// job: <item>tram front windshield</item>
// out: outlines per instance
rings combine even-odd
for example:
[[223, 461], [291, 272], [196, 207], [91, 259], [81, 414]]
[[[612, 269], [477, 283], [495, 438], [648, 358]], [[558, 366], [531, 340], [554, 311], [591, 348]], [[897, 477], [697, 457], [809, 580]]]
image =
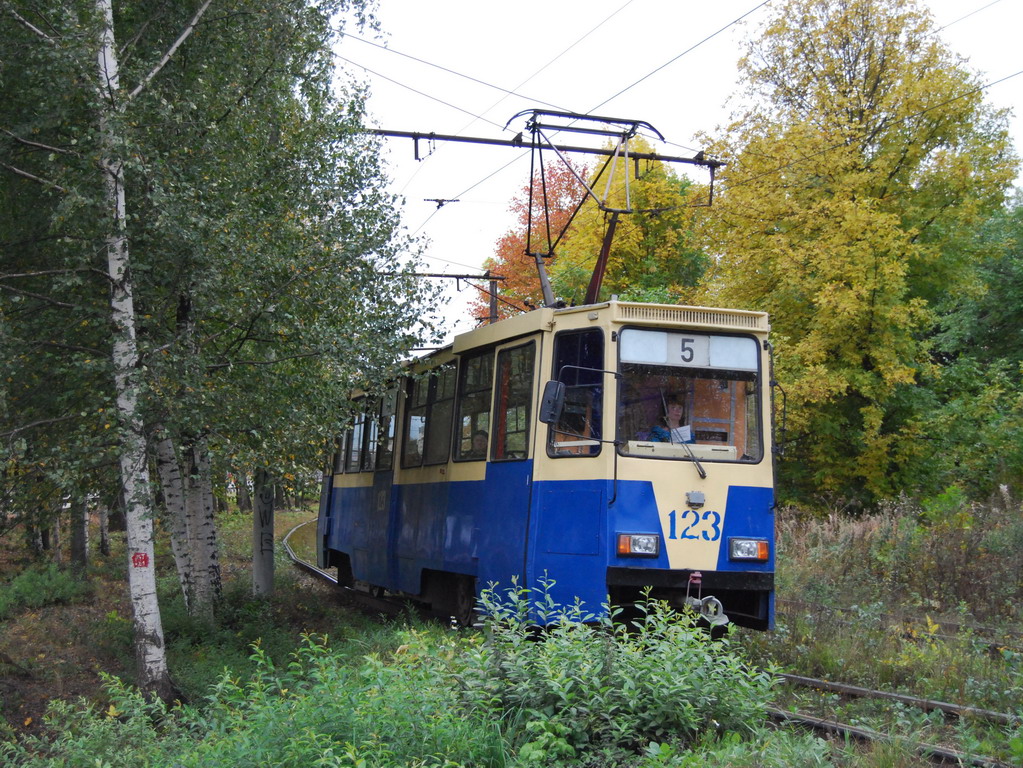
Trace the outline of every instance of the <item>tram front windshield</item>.
[[625, 329], [621, 332], [618, 422], [619, 450], [626, 455], [663, 459], [688, 459], [757, 462], [763, 457], [761, 417], [759, 346], [753, 337], [637, 329]]

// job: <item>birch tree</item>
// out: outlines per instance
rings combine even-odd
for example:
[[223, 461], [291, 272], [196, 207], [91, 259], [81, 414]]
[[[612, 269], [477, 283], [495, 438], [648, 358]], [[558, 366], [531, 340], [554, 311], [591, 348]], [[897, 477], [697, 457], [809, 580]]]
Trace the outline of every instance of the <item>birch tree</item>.
[[[127, 231], [124, 166], [118, 129], [123, 117], [126, 96], [121, 91], [115, 42], [112, 0], [96, 0], [96, 10], [102, 26], [98, 56], [99, 90], [99, 166], [104, 178], [106, 221], [109, 232], [106, 239], [107, 269], [110, 278], [113, 374], [120, 427], [120, 470], [125, 506], [129, 585], [133, 609], [133, 622], [139, 688], [169, 701], [175, 695], [167, 664], [156, 587], [153, 523], [155, 512], [150, 484], [146, 439], [139, 403], [139, 362], [133, 280]], [[193, 20], [159, 63], [127, 98], [135, 97], [161, 69], [192, 30], [211, 0], [206, 0]]]
[[[215, 459], [232, 466], [279, 465], [281, 474], [300, 471], [347, 417], [344, 404], [351, 387], [376, 388], [405, 349], [417, 343], [425, 296], [413, 279], [395, 277], [412, 247], [400, 237], [396, 203], [383, 192], [384, 178], [373, 143], [360, 137], [365, 92], [337, 72], [330, 47], [346, 14], [364, 22], [362, 2], [260, 4], [234, 0], [215, 3], [81, 0], [78, 4], [5, 2], [0, 11], [5, 49], [19, 54], [0, 73], [0, 204], [13, 215], [0, 221], [5, 257], [0, 277], [4, 473], [14, 478], [33, 473], [57, 487], [69, 486], [115, 460], [129, 516], [129, 575], [143, 688], [164, 698], [171, 695], [155, 602], [153, 520], [146, 444], [156, 447], [158, 474], [174, 514], [168, 516], [183, 593], [191, 609], [211, 610], [218, 579], [215, 536], [189, 527], [188, 509], [199, 522], [211, 521], [210, 468]], [[196, 556], [196, 539], [211, 544]]]

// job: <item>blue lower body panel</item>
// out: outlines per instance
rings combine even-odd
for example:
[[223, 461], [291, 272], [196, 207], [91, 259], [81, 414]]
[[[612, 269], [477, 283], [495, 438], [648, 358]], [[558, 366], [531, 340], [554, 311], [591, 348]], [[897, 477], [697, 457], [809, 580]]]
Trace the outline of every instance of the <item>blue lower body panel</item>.
[[[551, 597], [562, 606], [581, 600], [589, 613], [601, 613], [610, 592], [615, 601], [632, 599], [644, 585], [653, 588], [657, 596], [683, 594], [691, 587], [693, 571], [701, 570], [703, 593], [719, 595], [728, 613], [730, 599], [753, 626], [766, 627], [773, 623], [773, 496], [770, 488], [729, 487], [724, 510], [659, 509], [651, 482], [601, 480], [532, 482], [532, 462], [488, 463], [485, 480], [385, 486], [382, 481], [371, 488], [331, 488], [325, 547], [349, 555], [355, 579], [414, 595], [421, 594], [424, 570], [475, 576], [477, 592], [493, 585], [499, 593], [515, 584], [535, 589], [544, 583]], [[656, 557], [624, 557], [617, 555], [615, 538], [618, 533], [658, 533], [664, 541]], [[729, 561], [727, 541], [732, 536], [762, 538], [770, 542], [770, 560], [761, 564]], [[669, 559], [668, 538], [693, 538], [692, 546], [714, 553], [711, 559], [688, 565], [681, 548]], [[685, 524], [688, 518], [698, 520], [701, 527]]]

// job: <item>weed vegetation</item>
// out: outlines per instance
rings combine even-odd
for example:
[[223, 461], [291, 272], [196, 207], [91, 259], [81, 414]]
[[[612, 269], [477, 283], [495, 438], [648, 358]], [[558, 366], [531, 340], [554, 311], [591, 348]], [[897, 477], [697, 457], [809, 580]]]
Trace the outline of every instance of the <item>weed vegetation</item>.
[[147, 700], [116, 678], [106, 678], [104, 705], [56, 703], [48, 715], [49, 735], [8, 742], [2, 749], [7, 761], [17, 766], [302, 766], [678, 765], [688, 743], [728, 733], [734, 750], [754, 733], [769, 698], [773, 675], [749, 667], [729, 642], [711, 643], [693, 621], [653, 602], [630, 629], [606, 621], [595, 623], [580, 605], [566, 609], [545, 599], [543, 611], [560, 616], [558, 624], [539, 636], [529, 612], [527, 590], [513, 589], [504, 597], [488, 592], [481, 607], [486, 615], [482, 632], [457, 632], [407, 619], [343, 643], [308, 634], [284, 663], [276, 663], [260, 642], [255, 645], [246, 675], [225, 670], [201, 699], [170, 709]]
[[987, 503], [973, 503], [954, 486], [933, 498], [887, 503], [876, 514], [855, 516], [836, 511], [819, 517], [784, 509], [778, 518], [778, 622], [774, 633], [742, 633], [741, 643], [753, 661], [776, 664], [794, 673], [1002, 713], [1017, 719], [1007, 725], [974, 718], [954, 720], [908, 705], [779, 690], [779, 702], [795, 709], [930, 743], [951, 746], [972, 755], [997, 758], [1011, 765], [1023, 765], [1023, 627], [1023, 513], [1006, 489]]
[[91, 590], [88, 584], [69, 571], [60, 570], [55, 563], [27, 568], [16, 576], [0, 590], [0, 621], [7, 619], [11, 614], [20, 610], [41, 608], [50, 605], [73, 603], [88, 595]]
[[[171, 668], [184, 699], [171, 709], [145, 700], [117, 674], [104, 674], [102, 688], [79, 700], [54, 700], [43, 724], [0, 735], [0, 763], [14, 768], [123, 766], [382, 766], [591, 766], [595, 768], [833, 766], [908, 768], [929, 765], [912, 743], [923, 741], [1023, 765], [1022, 722], [955, 721], [905, 704], [846, 699], [778, 685], [773, 671], [778, 669], [1023, 716], [1023, 655], [1018, 607], [1023, 603], [1020, 550], [1023, 528], [1019, 507], [1006, 495], [986, 504], [970, 503], [954, 488], [930, 500], [894, 502], [871, 516], [779, 510], [778, 629], [769, 633], [734, 630], [715, 643], [691, 619], [652, 601], [629, 626], [591, 616], [584, 605], [556, 606], [544, 592], [530, 614], [530, 595], [519, 587], [485, 594], [480, 629], [455, 630], [408, 615], [386, 621], [352, 610], [332, 591], [279, 562], [276, 594], [269, 600], [253, 600], [244, 563], [250, 520], [239, 515], [224, 518], [226, 593], [214, 622], [198, 620], [184, 612], [173, 573], [159, 582]], [[51, 567], [29, 567], [4, 585], [2, 609], [13, 627], [51, 611], [75, 611], [106, 596], [99, 577], [115, 570], [101, 562], [87, 581]], [[891, 734], [889, 741], [866, 747], [766, 725], [767, 706], [789, 708]], [[130, 623], [123, 606], [106, 610], [79, 630], [103, 666], [129, 676], [109, 660], [131, 656]], [[537, 617], [559, 621], [540, 633]], [[49, 658], [28, 670], [41, 676]]]

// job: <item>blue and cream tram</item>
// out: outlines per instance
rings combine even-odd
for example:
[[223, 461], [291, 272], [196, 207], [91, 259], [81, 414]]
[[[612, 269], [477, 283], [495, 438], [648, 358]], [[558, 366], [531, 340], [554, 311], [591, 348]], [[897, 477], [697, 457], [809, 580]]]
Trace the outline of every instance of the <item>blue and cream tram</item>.
[[438, 610], [467, 620], [480, 589], [490, 585], [535, 587], [550, 579], [554, 600], [565, 605], [580, 599], [593, 612], [606, 602], [627, 607], [648, 587], [654, 597], [699, 608], [712, 623], [732, 622], [755, 628], [773, 627], [774, 524], [769, 389], [768, 318], [762, 312], [612, 301], [579, 307], [539, 309], [459, 335], [451, 345], [423, 360], [382, 399], [369, 404], [341, 440], [324, 483], [318, 526], [319, 566], [337, 568], [341, 583], [413, 596]]

